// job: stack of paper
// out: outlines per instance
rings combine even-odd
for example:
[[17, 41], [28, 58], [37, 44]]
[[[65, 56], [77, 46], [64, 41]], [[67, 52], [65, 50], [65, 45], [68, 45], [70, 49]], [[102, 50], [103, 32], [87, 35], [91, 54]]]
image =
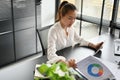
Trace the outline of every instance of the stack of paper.
[[114, 76], [108, 68], [99, 60], [92, 56], [90, 56], [86, 58], [77, 63], [78, 68], [79, 72], [80, 73], [89, 80], [115, 80], [115, 77]]

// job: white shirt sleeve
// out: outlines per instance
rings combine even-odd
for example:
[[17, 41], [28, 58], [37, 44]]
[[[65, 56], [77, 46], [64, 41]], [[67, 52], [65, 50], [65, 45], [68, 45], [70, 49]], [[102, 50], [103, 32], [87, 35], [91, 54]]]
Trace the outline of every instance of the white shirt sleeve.
[[89, 42], [85, 40], [78, 35], [74, 29], [74, 41], [78, 42], [79, 44], [80, 42], [80, 46], [88, 46]]
[[56, 51], [56, 42], [57, 38], [56, 34], [55, 29], [54, 30], [53, 28], [49, 30], [48, 37], [48, 46], [47, 53], [47, 57], [49, 61], [46, 63], [54, 63], [60, 60], [66, 61], [64, 60], [66, 60], [65, 57], [61, 56], [58, 56], [56, 53], [57, 49]]

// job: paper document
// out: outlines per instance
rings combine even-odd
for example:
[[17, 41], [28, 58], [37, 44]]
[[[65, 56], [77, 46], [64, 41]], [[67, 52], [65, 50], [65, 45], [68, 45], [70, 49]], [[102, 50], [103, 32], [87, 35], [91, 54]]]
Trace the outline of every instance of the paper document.
[[78, 69], [82, 75], [83, 75], [89, 80], [115, 80], [114, 76], [108, 68], [100, 61], [96, 58], [92, 56], [88, 56], [88, 57], [84, 59], [77, 63]]

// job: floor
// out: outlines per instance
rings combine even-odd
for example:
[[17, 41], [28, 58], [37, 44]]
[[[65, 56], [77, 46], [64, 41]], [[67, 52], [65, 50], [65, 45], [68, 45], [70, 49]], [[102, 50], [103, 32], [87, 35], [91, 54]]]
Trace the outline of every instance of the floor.
[[36, 54], [36, 55], [31, 56], [16, 62], [6, 66], [2, 68], [0, 68], [0, 80], [34, 80], [34, 74], [35, 66], [36, 64], [40, 64], [46, 61], [47, 61], [47, 57], [45, 57], [43, 56], [42, 58], [40, 54]]

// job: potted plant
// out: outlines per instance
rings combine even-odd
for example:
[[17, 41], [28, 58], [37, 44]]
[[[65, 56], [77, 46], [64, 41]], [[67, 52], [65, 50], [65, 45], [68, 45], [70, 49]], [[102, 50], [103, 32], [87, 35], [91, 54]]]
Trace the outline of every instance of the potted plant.
[[59, 63], [50, 64], [46, 64], [44, 63], [39, 66], [36, 68], [39, 73], [41, 76], [36, 76], [35, 75], [34, 80], [75, 80], [75, 78], [73, 74], [71, 73], [73, 72], [70, 72], [69, 68], [66, 64], [62, 62], [57, 62]]

